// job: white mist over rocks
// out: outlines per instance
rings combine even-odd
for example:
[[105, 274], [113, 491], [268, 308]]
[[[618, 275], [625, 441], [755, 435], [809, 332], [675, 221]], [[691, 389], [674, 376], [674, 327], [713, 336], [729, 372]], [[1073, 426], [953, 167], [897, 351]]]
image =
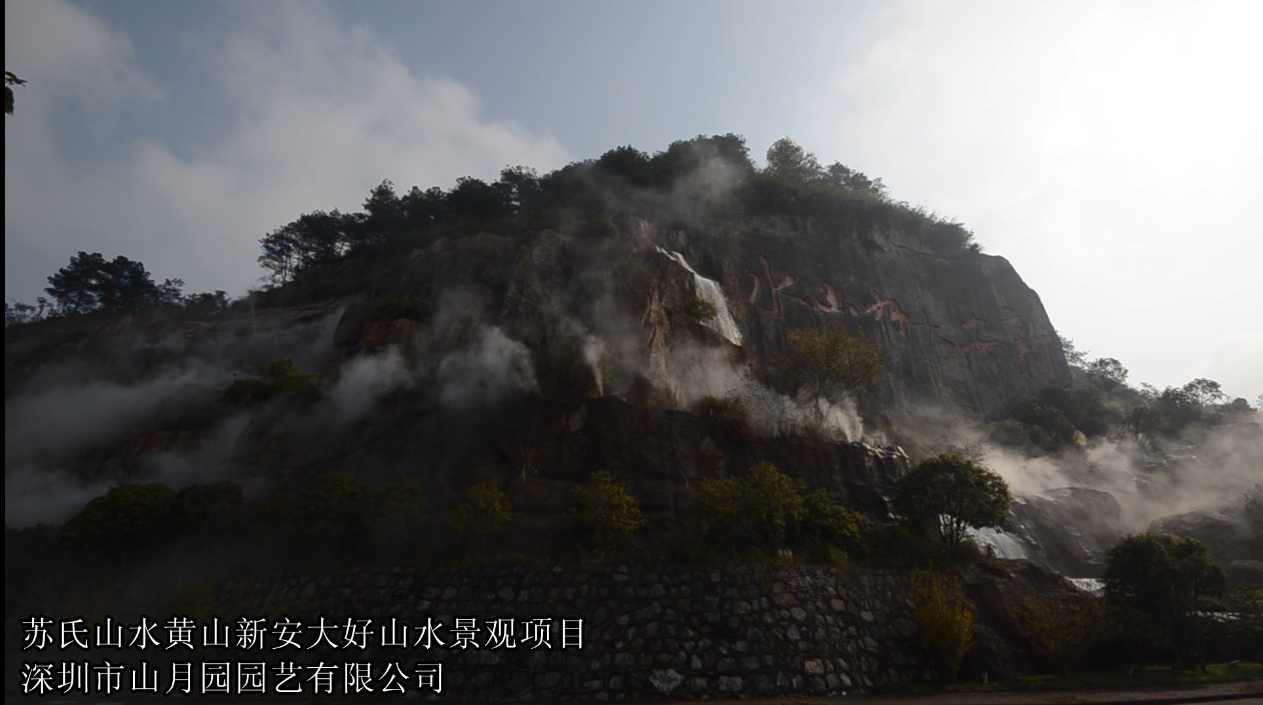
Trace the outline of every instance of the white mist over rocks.
[[[966, 455], [1003, 476], [1015, 498], [1012, 516], [1030, 518], [1035, 499], [1063, 504], [1083, 499], [1068, 488], [1104, 493], [1117, 504], [1116, 514], [1093, 516], [1087, 511], [1082, 512], [1095, 526], [1054, 527], [1078, 536], [1099, 528], [1134, 534], [1150, 530], [1163, 519], [1188, 513], [1209, 513], [1246, 530], [1241, 510], [1246, 493], [1263, 480], [1263, 428], [1258, 411], [1241, 421], [1212, 427], [1173, 446], [1142, 437], [1099, 438], [1056, 454], [1032, 455], [991, 442], [986, 425], [967, 414], [924, 403], [900, 421], [899, 426], [905, 441], [915, 445], [922, 456], [951, 451]], [[970, 532], [975, 542], [1005, 558], [1026, 558], [1033, 548], [1010, 532], [987, 529]]]
[[463, 349], [447, 354], [440, 362], [437, 369], [440, 404], [451, 409], [467, 409], [480, 406], [490, 406], [510, 396], [537, 390], [537, 383], [528, 347], [510, 338], [498, 327], [481, 328], [473, 343]]

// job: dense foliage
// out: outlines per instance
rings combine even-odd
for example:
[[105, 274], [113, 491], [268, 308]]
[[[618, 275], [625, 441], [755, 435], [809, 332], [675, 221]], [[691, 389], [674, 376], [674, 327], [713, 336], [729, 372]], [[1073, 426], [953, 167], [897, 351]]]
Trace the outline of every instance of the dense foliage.
[[806, 391], [811, 398], [837, 399], [846, 394], [859, 392], [877, 379], [882, 367], [882, 355], [876, 345], [864, 337], [849, 335], [845, 330], [833, 328], [799, 329], [788, 333], [788, 349], [774, 364], [777, 382], [795, 391]]
[[1195, 613], [1206, 597], [1222, 593], [1225, 588], [1225, 578], [1222, 570], [1210, 560], [1203, 545], [1195, 540], [1169, 535], [1142, 534], [1126, 538], [1108, 552], [1104, 580], [1107, 600], [1123, 628], [1124, 636], [1138, 652], [1155, 648], [1176, 654], [1182, 659], [1199, 656], [1200, 643], [1198, 619]]
[[770, 463], [760, 463], [742, 478], [726, 477], [711, 478], [699, 484], [692, 515], [707, 547], [714, 553], [733, 554], [752, 547], [769, 553], [787, 548], [806, 549], [828, 557], [831, 549], [857, 555], [861, 543], [859, 518], [822, 490], [808, 492], [803, 483], [792, 478]]
[[580, 528], [591, 536], [594, 544], [601, 549], [615, 549], [625, 546], [635, 532], [640, 528], [642, 519], [639, 503], [627, 490], [625, 486], [607, 472], [602, 471], [596, 473], [574, 493], [575, 513]]
[[1005, 520], [1011, 499], [1007, 484], [999, 475], [975, 462], [954, 454], [944, 454], [921, 462], [898, 481], [894, 503], [897, 512], [911, 525], [922, 531], [934, 532], [949, 547], [958, 546], [966, 539], [966, 528], [999, 527]]
[[974, 635], [974, 614], [965, 598], [958, 580], [943, 574], [927, 574], [919, 578], [915, 593], [917, 619], [920, 629], [920, 639], [940, 679], [949, 682], [957, 678], [961, 663], [973, 643]]

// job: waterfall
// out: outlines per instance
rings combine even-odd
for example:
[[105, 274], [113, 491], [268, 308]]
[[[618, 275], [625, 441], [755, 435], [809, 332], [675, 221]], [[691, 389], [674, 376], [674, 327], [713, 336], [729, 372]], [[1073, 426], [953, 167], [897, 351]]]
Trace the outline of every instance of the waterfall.
[[1066, 580], [1070, 582], [1075, 587], [1086, 592], [1097, 594], [1102, 594], [1104, 590], [1104, 581], [1094, 578], [1071, 578], [1067, 577]]
[[657, 251], [680, 265], [693, 276], [695, 294], [714, 308], [716, 315], [710, 320], [702, 321], [703, 325], [719, 334], [731, 343], [738, 346], [743, 344], [742, 334], [731, 313], [721, 286], [715, 281], [702, 276], [691, 267], [682, 254], [657, 246]]
[[968, 536], [985, 552], [988, 548], [994, 551], [995, 556], [1002, 559], [1025, 559], [1029, 557], [1024, 543], [1019, 539], [1001, 530], [988, 527], [977, 529], [970, 527], [966, 529]]

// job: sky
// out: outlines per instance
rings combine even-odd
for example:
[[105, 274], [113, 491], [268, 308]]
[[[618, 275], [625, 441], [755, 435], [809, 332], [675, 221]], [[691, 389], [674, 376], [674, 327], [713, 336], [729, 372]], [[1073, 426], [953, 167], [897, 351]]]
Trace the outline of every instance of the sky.
[[545, 171], [626, 143], [650, 152], [696, 134], [742, 133], [756, 157], [787, 135], [827, 163], [838, 161], [884, 179], [894, 196], [966, 223], [987, 252], [1005, 256], [1040, 295], [1056, 328], [1091, 355], [1119, 358], [1131, 371], [1131, 382], [1168, 386], [1204, 376], [1253, 401], [1263, 390], [1263, 219], [1254, 211], [1263, 201], [1263, 92], [1255, 88], [1263, 61], [1263, 4], [1253, 0], [1189, 2], [742, 2], [738, 0], [603, 2], [175, 2], [104, 0], [5, 0], [5, 67], [30, 82], [16, 89], [16, 113], [5, 118], [5, 299], [33, 301], [50, 275], [80, 249], [140, 259], [157, 278], [181, 277], [190, 291], [224, 289], [237, 296], [259, 283], [257, 240], [304, 211], [359, 208], [370, 187], [388, 177], [403, 187], [450, 185], [463, 174], [492, 179], [505, 165], [526, 164]]

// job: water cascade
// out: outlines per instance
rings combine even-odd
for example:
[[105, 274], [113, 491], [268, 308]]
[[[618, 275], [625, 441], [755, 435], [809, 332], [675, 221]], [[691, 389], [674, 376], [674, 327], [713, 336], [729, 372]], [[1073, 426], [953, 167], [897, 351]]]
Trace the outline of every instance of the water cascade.
[[741, 332], [730, 311], [721, 286], [716, 282], [697, 273], [680, 253], [665, 249], [659, 246], [657, 251], [680, 265], [693, 276], [695, 294], [714, 308], [716, 315], [711, 319], [702, 321], [703, 325], [719, 334], [734, 345], [741, 346], [743, 341]]

